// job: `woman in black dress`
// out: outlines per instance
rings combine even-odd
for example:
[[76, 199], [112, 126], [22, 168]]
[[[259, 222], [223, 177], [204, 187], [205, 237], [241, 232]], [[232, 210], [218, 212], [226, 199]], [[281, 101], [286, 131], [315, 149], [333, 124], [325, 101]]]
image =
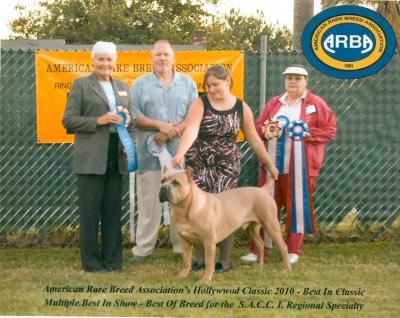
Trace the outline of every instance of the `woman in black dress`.
[[[252, 112], [247, 104], [231, 94], [230, 90], [233, 83], [229, 71], [222, 66], [218, 65], [208, 69], [205, 75], [204, 82], [207, 88], [207, 93], [193, 102], [185, 119], [186, 127], [176, 155], [173, 161], [173, 166], [182, 166], [186, 162], [186, 166], [192, 167], [194, 180], [202, 191], [217, 193], [236, 188], [240, 173], [240, 153], [236, 138], [241, 127], [247, 140], [253, 150], [274, 178], [278, 177], [278, 172], [265, 149], [264, 145], [256, 131]], [[216, 272], [223, 272], [231, 269], [230, 252], [233, 242], [233, 233], [219, 244], [221, 253], [220, 260], [216, 265]], [[204, 267], [204, 252], [202, 248], [197, 248], [197, 260], [193, 264], [192, 269], [197, 270]]]

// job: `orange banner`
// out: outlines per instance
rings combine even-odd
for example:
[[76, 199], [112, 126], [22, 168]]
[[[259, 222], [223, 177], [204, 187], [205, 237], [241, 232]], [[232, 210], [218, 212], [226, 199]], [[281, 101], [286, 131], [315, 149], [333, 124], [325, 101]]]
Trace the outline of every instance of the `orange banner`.
[[[71, 88], [74, 79], [90, 74], [92, 70], [90, 52], [86, 51], [36, 51], [35, 57], [36, 75], [37, 143], [70, 143], [74, 140], [72, 135], [67, 135], [61, 122], [65, 107], [68, 93]], [[232, 93], [243, 100], [244, 90], [244, 58], [242, 52], [238, 51], [177, 51], [175, 69], [192, 77], [197, 85], [199, 92], [204, 92], [203, 79], [205, 71], [213, 65], [222, 64], [230, 70], [234, 83]], [[150, 52], [144, 52], [118, 51], [117, 65], [114, 70], [113, 76], [127, 82], [129, 87], [137, 77], [152, 71]]]

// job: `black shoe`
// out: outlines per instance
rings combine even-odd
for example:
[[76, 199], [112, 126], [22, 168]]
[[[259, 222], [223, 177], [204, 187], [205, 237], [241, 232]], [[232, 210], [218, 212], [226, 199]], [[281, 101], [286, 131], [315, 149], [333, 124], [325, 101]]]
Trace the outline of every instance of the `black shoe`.
[[200, 264], [199, 263], [195, 261], [195, 262], [192, 263], [192, 268], [191, 266], [192, 271], [197, 271], [201, 269], [205, 268], [205, 264], [204, 263]]
[[215, 273], [221, 273], [231, 271], [233, 269], [231, 264], [230, 264], [225, 268], [224, 268], [222, 263], [221, 262], [217, 262], [215, 265]]
[[85, 267], [84, 272], [91, 273], [104, 273], [108, 271], [104, 268], [86, 268]]

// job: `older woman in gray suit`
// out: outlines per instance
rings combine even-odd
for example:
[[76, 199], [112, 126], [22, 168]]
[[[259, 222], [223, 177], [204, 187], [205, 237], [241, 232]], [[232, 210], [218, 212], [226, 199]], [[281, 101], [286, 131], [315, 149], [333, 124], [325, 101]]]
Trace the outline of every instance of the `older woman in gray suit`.
[[[117, 107], [128, 108], [130, 101], [129, 89], [125, 82], [111, 78], [111, 72], [116, 63], [117, 52], [115, 44], [108, 42], [97, 42], [93, 47], [91, 55], [93, 67], [93, 74], [76, 79], [69, 94], [63, 120], [63, 124], [67, 131], [75, 134], [73, 154], [73, 172], [77, 175], [78, 185], [80, 228], [80, 242], [81, 262], [84, 271], [91, 272], [118, 271], [122, 269], [122, 240], [121, 225], [122, 175], [127, 174], [127, 158], [117, 134], [116, 125], [122, 120], [116, 113]], [[98, 236], [99, 224], [101, 224], [101, 248], [98, 244]]]

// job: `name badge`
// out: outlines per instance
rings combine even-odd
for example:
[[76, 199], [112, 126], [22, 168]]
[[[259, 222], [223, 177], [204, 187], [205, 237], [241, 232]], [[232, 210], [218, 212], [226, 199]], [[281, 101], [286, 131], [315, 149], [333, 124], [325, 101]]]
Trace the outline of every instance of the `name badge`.
[[316, 112], [316, 110], [315, 105], [308, 105], [310, 106], [306, 106], [306, 114], [310, 114]]
[[119, 96], [124, 96], [124, 97], [128, 96], [127, 91], [119, 91], [117, 92]]

